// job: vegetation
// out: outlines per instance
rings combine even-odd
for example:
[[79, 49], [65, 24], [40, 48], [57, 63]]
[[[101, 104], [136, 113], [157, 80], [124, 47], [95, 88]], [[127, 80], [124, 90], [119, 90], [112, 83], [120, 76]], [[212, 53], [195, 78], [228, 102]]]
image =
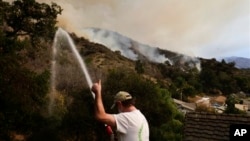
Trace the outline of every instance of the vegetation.
[[240, 102], [239, 98], [236, 97], [235, 94], [231, 94], [227, 96], [227, 100], [226, 101], [227, 107], [225, 111], [225, 113], [236, 114], [247, 114], [245, 112], [240, 110], [235, 107], [235, 104], [239, 104]]
[[107, 101], [111, 102], [106, 105], [112, 105], [113, 99], [114, 94], [121, 90], [125, 90], [129, 92], [136, 97], [137, 102], [136, 106], [144, 113], [149, 123], [150, 127], [150, 140], [181, 140], [182, 137], [181, 134], [183, 123], [182, 124], [183, 119], [183, 115], [178, 111], [174, 104], [172, 98], [171, 100], [171, 95], [167, 89], [163, 89], [156, 85], [151, 81], [144, 79], [139, 76], [135, 74], [127, 74], [121, 71], [117, 71], [113, 70], [115, 71], [111, 71], [105, 83], [104, 90], [105, 94], [107, 94]]
[[[88, 141], [99, 140], [110, 140], [104, 130], [104, 125], [95, 120], [93, 114], [93, 99], [87, 87], [82, 84], [82, 79], [75, 66], [70, 69], [58, 71], [62, 77], [57, 80], [63, 83], [58, 84], [53, 114], [49, 115], [47, 110], [48, 104], [48, 94], [50, 90], [50, 76], [49, 67], [39, 67], [45, 65], [41, 63], [36, 65], [39, 72], [24, 64], [33, 61], [40, 57], [40, 50], [48, 50], [51, 44], [56, 30], [56, 18], [62, 11], [61, 7], [54, 3], [50, 5], [43, 3], [39, 3], [34, 0], [16, 0], [12, 3], [5, 2], [0, 0], [1, 17], [0, 18], [0, 67], [0, 140], [13, 140], [13, 134], [23, 134], [26, 140], [84, 140]], [[188, 67], [188, 64], [182, 68], [178, 65], [162, 64], [155, 64], [150, 62], [138, 61], [134, 62], [121, 56], [119, 52], [113, 52], [98, 44], [92, 43], [85, 39], [76, 37], [73, 33], [75, 41], [80, 49], [80, 54], [86, 57], [87, 63], [93, 75], [100, 76], [103, 80], [104, 105], [109, 113], [117, 113], [109, 109], [113, 101], [113, 95], [121, 90], [125, 90], [129, 92], [137, 98], [136, 106], [143, 112], [148, 120], [150, 128], [150, 140], [182, 140], [183, 122], [184, 116], [178, 111], [175, 104], [173, 103], [172, 98], [176, 98], [186, 100], [188, 96], [193, 96], [203, 93], [212, 95], [221, 94], [228, 96], [227, 104], [229, 105], [226, 112], [231, 113], [240, 113], [231, 106], [235, 103], [235, 98], [229, 94], [242, 91], [250, 94], [250, 70], [241, 70], [234, 67], [234, 63], [217, 62], [215, 59], [208, 60], [200, 58], [202, 70]], [[63, 56], [63, 60], [58, 61], [63, 65], [68, 65], [73, 59], [69, 60], [65, 57], [71, 53]], [[49, 58], [44, 57], [40, 59], [45, 60]], [[67, 67], [61, 66], [62, 69]]]
[[51, 6], [47, 4], [43, 3], [38, 3], [34, 1], [36, 0], [16, 0], [10, 5], [4, 2], [0, 2], [3, 3], [0, 5], [4, 5], [2, 9], [3, 9], [4, 13], [2, 13], [4, 20], [4, 26], [9, 29], [4, 31], [6, 36], [15, 40], [19, 37], [22, 36], [22, 37], [27, 36], [30, 38], [33, 46], [38, 45], [39, 41], [41, 38], [39, 37], [43, 37], [42, 39], [46, 40], [48, 39], [52, 39], [56, 30], [55, 23], [56, 25], [56, 18], [58, 14], [61, 14], [62, 9], [57, 4], [53, 3], [52, 4]]
[[175, 67], [164, 66], [163, 64], [158, 65], [161, 71], [165, 78], [170, 78], [172, 82], [170, 88], [171, 93], [172, 93], [174, 98], [180, 99], [180, 93], [183, 93], [183, 98], [185, 101], [187, 96], [193, 96], [201, 93], [205, 93], [209, 95], [216, 95], [221, 94], [228, 95], [232, 93], [236, 93], [242, 91], [246, 93], [250, 93], [250, 88], [249, 90], [250, 84], [250, 78], [249, 74], [250, 70], [241, 70], [234, 67], [234, 63], [230, 63], [228, 64], [224, 61], [218, 62], [214, 59], [209, 60], [201, 59], [201, 66], [202, 70], [200, 72], [196, 69], [191, 69], [184, 71], [180, 70]]
[[0, 65], [2, 66], [0, 70], [0, 125], [0, 136], [1, 140], [10, 140], [10, 135], [12, 132], [28, 134], [32, 131], [36, 131], [41, 127], [48, 122], [41, 114], [41, 109], [43, 109], [46, 102], [45, 97], [49, 89], [49, 81], [50, 75], [47, 69], [40, 73], [36, 73], [22, 66], [24, 61], [25, 51], [33, 50], [32, 47], [38, 46], [38, 41], [45, 40], [50, 40], [51, 42], [55, 29], [56, 17], [61, 11], [60, 7], [55, 4], [51, 6], [44, 4], [40, 4], [32, 0], [17, 0], [10, 4], [1, 0], [0, 3], [1, 14], [0, 37], [1, 42], [0, 49]]

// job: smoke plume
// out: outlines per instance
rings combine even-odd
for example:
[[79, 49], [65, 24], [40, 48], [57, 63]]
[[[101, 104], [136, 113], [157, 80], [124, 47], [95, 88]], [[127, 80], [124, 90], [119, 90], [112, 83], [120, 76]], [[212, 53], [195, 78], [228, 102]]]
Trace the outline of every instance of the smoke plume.
[[[250, 34], [250, 14], [249, 16], [250, 1], [244, 0], [239, 1], [235, 0], [218, 0], [214, 1], [198, 0], [183, 0], [179, 1], [171, 0], [157, 0], [152, 2], [151, 0], [80, 0], [82, 1], [74, 0], [56, 0], [55, 2], [62, 6], [64, 10], [62, 16], [59, 17], [59, 25], [68, 31], [72, 31], [80, 35], [84, 35], [83, 28], [94, 27], [115, 31], [142, 43], [161, 48], [193, 56], [208, 57], [214, 57], [226, 55], [248, 49], [246, 52], [250, 55], [250, 40], [249, 42]], [[40, 0], [44, 2], [52, 2], [49, 0]]]
[[[75, 32], [77, 35], [86, 36], [83, 29], [93, 27], [115, 31], [133, 39], [138, 42], [152, 46], [170, 50], [191, 56], [195, 56], [209, 58], [238, 55], [250, 58], [249, 54], [250, 54], [250, 1], [246, 0], [169, 0], [92, 0], [53, 0], [63, 8], [63, 12], [61, 16], [58, 17], [60, 27], [70, 32]], [[37, 0], [40, 2], [45, 2], [50, 4], [52, 0]]]
[[171, 61], [163, 55], [158, 52], [156, 48], [145, 45], [137, 42], [133, 40], [118, 33], [102, 29], [94, 28], [87, 28], [86, 30], [85, 28], [85, 33], [92, 42], [94, 42], [102, 44], [109, 48], [113, 51], [120, 51], [122, 55], [130, 59], [135, 60], [141, 59], [145, 58], [153, 62], [162, 63], [163, 63], [167, 61]]

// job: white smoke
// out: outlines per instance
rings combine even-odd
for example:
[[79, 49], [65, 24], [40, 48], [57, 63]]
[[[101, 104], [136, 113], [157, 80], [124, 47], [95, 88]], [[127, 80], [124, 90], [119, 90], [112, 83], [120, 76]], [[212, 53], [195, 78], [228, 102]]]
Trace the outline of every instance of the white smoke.
[[94, 28], [87, 28], [83, 31], [85, 31], [85, 35], [90, 41], [104, 45], [113, 51], [120, 51], [122, 55], [130, 59], [134, 60], [138, 60], [140, 56], [138, 55], [142, 55], [150, 61], [158, 63], [164, 63], [167, 61], [172, 65], [176, 63], [177, 61], [180, 65], [184, 65], [187, 64], [191, 68], [197, 68], [198, 71], [202, 70], [201, 69], [200, 62], [198, 58], [185, 55], [178, 54], [174, 57], [170, 58], [168, 58], [158, 52], [157, 48], [142, 44], [135, 41], [116, 32], [111, 31], [102, 29]]
[[138, 54], [142, 55], [152, 62], [160, 63], [164, 63], [167, 61], [171, 61], [163, 55], [158, 52], [156, 48], [148, 46], [148, 45], [141, 44], [129, 38], [115, 32], [110, 31], [102, 29], [92, 28], [88, 28], [84, 30], [85, 35], [90, 41], [102, 44], [109, 48], [113, 51], [120, 51], [122, 55], [130, 59], [134, 60], [138, 60], [139, 55]]
[[188, 63], [189, 67], [193, 68], [197, 68], [198, 71], [202, 71], [201, 70], [200, 60], [198, 58], [187, 56], [181, 56], [181, 58], [182, 64], [187, 63]]
[[148, 46], [149, 45], [138, 44], [138, 48], [139, 52], [143, 54], [145, 56], [151, 61], [159, 63], [166, 63], [164, 62], [169, 61], [171, 64], [171, 61], [163, 55], [159, 53], [156, 49], [156, 48]]
[[142, 43], [153, 46], [192, 56], [196, 56], [208, 58], [218, 57], [231, 55], [236, 57], [238, 54], [250, 57], [250, 52], [249, 48], [250, 44], [250, 10], [250, 0], [244, 0], [167, 0], [90, 0], [36, 0], [40, 2], [45, 2], [49, 4], [53, 1], [60, 5], [63, 9], [62, 15], [58, 17], [59, 22], [58, 25], [68, 31], [73, 32], [80, 36], [85, 36], [81, 29], [85, 28], [94, 27], [115, 31]]
[[128, 48], [132, 46], [131, 42], [129, 38], [124, 38], [118, 35], [117, 33], [113, 32], [109, 32], [105, 30], [90, 28], [88, 28], [84, 30], [85, 32], [85, 34], [90, 41], [101, 44], [105, 45], [107, 47], [113, 51], [120, 51], [122, 55], [133, 60], [137, 60], [138, 55]]

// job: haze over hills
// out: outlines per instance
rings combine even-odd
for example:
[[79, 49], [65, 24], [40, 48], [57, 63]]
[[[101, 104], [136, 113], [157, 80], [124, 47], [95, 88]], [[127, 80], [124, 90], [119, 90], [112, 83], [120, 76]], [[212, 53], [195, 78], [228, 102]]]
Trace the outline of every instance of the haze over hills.
[[[136, 60], [146, 60], [158, 63], [163, 63], [167, 62], [172, 65], [177, 64], [183, 64], [188, 63], [190, 67], [196, 67], [199, 71], [200, 69], [200, 60], [196, 57], [185, 55], [177, 52], [173, 52], [168, 50], [161, 49], [157, 47], [153, 47], [136, 41], [119, 33], [105, 29], [95, 28], [91, 27], [93, 28], [87, 28], [84, 30], [87, 37], [90, 41], [101, 44], [113, 51], [118, 51], [125, 57], [135, 61]], [[234, 56], [234, 57], [215, 58], [220, 62], [223, 58], [227, 63], [234, 62], [235, 62], [235, 67], [241, 69], [250, 68], [250, 59], [241, 57]]]
[[221, 59], [220, 60], [224, 59], [227, 63], [234, 62], [235, 63], [235, 67], [242, 69], [250, 68], [250, 58], [246, 58], [234, 56], [230, 57], [226, 57]]
[[122, 35], [116, 32], [115, 32], [108, 30], [97, 28], [86, 28], [85, 30], [85, 34], [90, 41], [93, 42], [101, 44], [113, 51], [119, 51], [123, 56], [128, 58], [132, 60], [146, 60], [151, 61], [157, 63], [164, 63], [168, 62], [170, 65], [174, 65], [178, 64], [181, 65], [188, 64], [190, 68], [191, 67], [196, 67], [199, 71], [200, 69], [200, 62], [198, 58], [196, 57], [189, 56], [175, 52], [170, 51], [161, 49], [157, 47], [153, 47], [145, 44], [140, 43], [128, 37]]
[[[83, 28], [94, 27], [116, 31], [131, 38], [151, 46], [156, 46], [161, 48], [179, 52], [192, 56], [196, 56], [208, 58], [216, 58], [222, 56], [234, 56], [249, 57], [249, 36], [249, 1], [245, 0], [238, 1], [232, 0], [207, 1], [191, 0], [179, 2], [175, 0], [161, 0], [152, 2], [151, 0], [145, 0], [141, 1], [133, 0], [128, 1], [106, 0], [101, 1], [93, 0], [69, 0], [52, 0], [62, 6], [63, 10], [63, 14], [58, 17], [58, 25], [70, 32], [73, 32], [80, 36]], [[41, 2], [45, 2], [49, 4], [53, 1], [51, 0], [38, 0]]]

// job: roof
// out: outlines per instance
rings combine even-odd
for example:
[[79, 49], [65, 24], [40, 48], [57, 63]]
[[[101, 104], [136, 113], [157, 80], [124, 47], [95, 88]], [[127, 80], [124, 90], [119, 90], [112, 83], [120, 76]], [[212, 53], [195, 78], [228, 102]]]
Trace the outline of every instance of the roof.
[[196, 103], [188, 103], [180, 100], [174, 99], [172, 100], [177, 104], [181, 105], [183, 107], [192, 111], [194, 111], [196, 107], [195, 104]]
[[230, 125], [233, 124], [246, 124], [250, 125], [250, 116], [245, 115], [227, 114], [220, 114], [208, 113], [192, 112], [188, 112], [190, 113], [186, 113], [185, 117], [184, 134], [184, 141], [199, 141], [203, 140], [208, 141], [228, 141], [230, 136]]

